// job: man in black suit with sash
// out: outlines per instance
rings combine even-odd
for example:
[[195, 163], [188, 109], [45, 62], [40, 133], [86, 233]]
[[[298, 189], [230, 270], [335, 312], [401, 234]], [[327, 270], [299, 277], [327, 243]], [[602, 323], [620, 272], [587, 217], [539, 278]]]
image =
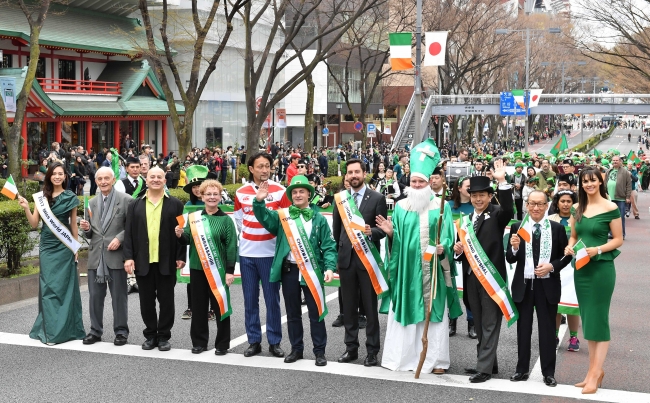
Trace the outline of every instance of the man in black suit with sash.
[[147, 187], [145, 179], [140, 175], [141, 169], [140, 164], [140, 160], [135, 157], [128, 157], [126, 161], [127, 165], [126, 167], [127, 173], [127, 177], [124, 179], [122, 181], [126, 193], [132, 196], [133, 199], [138, 198], [146, 193]]
[[[176, 218], [183, 213], [183, 204], [177, 199], [166, 195], [164, 190], [165, 182], [165, 174], [159, 166], [148, 170], [147, 177], [148, 190], [145, 195], [134, 200], [129, 206], [124, 239], [124, 268], [129, 273], [135, 273], [139, 288], [140, 308], [142, 317], [146, 327], [143, 333], [146, 339], [141, 348], [148, 350], [158, 347], [161, 352], [171, 350], [170, 338], [175, 316], [174, 291], [176, 280], [176, 269], [184, 267], [186, 256], [186, 248], [180, 245], [175, 234]], [[156, 299], [160, 306], [160, 316], [156, 311]]]
[[[502, 160], [495, 160], [493, 178], [498, 182], [497, 192], [501, 204], [497, 205], [490, 203], [495, 191], [488, 176], [474, 176], [470, 178], [470, 186], [469, 191], [474, 211], [469, 218], [479, 243], [487, 256], [503, 279], [507, 282], [507, 276], [503, 244], [503, 234], [513, 215], [513, 207], [512, 188], [505, 178], [505, 171]], [[497, 350], [503, 315], [500, 308], [492, 299], [473, 272], [463, 251], [463, 244], [459, 241], [454, 245], [455, 259], [462, 262], [464, 291], [463, 298], [466, 306], [470, 307], [474, 317], [475, 329], [478, 336], [477, 356], [477, 364], [476, 369], [466, 369], [466, 372], [475, 374], [469, 379], [473, 383], [485, 382], [490, 379], [493, 373], [498, 373]]]
[[[343, 307], [343, 319], [345, 330], [345, 337], [346, 351], [337, 361], [345, 363], [358, 359], [359, 299], [363, 302], [367, 319], [366, 332], [366, 342], [367, 356], [364, 362], [365, 366], [378, 366], [377, 355], [380, 349], [380, 331], [378, 319], [378, 299], [366, 269], [354, 248], [342, 223], [341, 217], [336, 205], [333, 212], [333, 236], [336, 243], [338, 254], [338, 267], [340, 279]], [[379, 250], [380, 246], [380, 240], [385, 237], [385, 232], [376, 226], [376, 216], [387, 217], [386, 201], [384, 196], [366, 186], [364, 181], [366, 173], [365, 163], [357, 159], [350, 159], [347, 163], [346, 179], [351, 184], [350, 194], [356, 203], [366, 225], [364, 232]]]
[[[531, 340], [534, 310], [537, 315], [541, 369], [545, 385], [553, 387], [557, 385], [554, 375], [556, 362], [555, 327], [556, 316], [561, 296], [560, 270], [571, 261], [571, 256], [564, 256], [564, 250], [568, 243], [566, 232], [563, 225], [549, 220], [545, 215], [548, 203], [545, 193], [536, 190], [529, 195], [527, 203], [528, 217], [511, 227], [509, 243], [505, 257], [510, 264], [516, 263], [516, 269], [511, 287], [513, 300], [519, 313], [517, 329], [518, 360], [515, 374], [511, 376], [511, 381], [524, 381], [528, 379], [531, 354]], [[523, 225], [523, 236], [530, 236], [530, 245], [517, 233]]]

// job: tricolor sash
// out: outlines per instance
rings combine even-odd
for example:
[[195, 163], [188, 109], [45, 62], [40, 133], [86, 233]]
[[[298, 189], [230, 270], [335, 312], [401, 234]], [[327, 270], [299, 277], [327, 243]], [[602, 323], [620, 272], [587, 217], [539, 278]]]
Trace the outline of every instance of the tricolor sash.
[[478, 241], [469, 217], [461, 215], [461, 218], [455, 222], [459, 237], [463, 245], [464, 253], [473, 272], [490, 297], [495, 301], [500, 308], [506, 320], [509, 328], [518, 319], [519, 315], [509, 291], [508, 286], [486, 254]]
[[389, 288], [386, 278], [384, 264], [376, 247], [368, 238], [364, 233], [365, 227], [365, 222], [355, 203], [351, 201], [351, 197], [348, 191], [344, 190], [334, 195], [335, 200], [343, 225], [355, 251], [363, 264], [369, 275], [372, 284], [375, 291], [378, 296], [388, 292]]
[[37, 209], [43, 221], [57, 238], [68, 248], [75, 254], [76, 254], [81, 245], [72, 235], [71, 231], [62, 223], [58, 219], [51, 210], [46, 198], [42, 191], [32, 195]]
[[229, 289], [227, 288], [225, 280], [225, 270], [221, 262], [219, 251], [215, 243], [208, 217], [201, 214], [201, 211], [197, 211], [190, 214], [188, 218], [193, 239], [202, 266], [210, 287], [218, 303], [222, 320], [231, 315], [232, 311], [230, 303]]
[[278, 211], [280, 221], [291, 250], [292, 255], [296, 259], [296, 263], [304, 280], [312, 295], [318, 308], [319, 318], [321, 322], [328, 312], [324, 292], [322, 285], [323, 279], [323, 275], [317, 267], [317, 259], [309, 240], [300, 217], [295, 220], [290, 218], [288, 208], [283, 208]]

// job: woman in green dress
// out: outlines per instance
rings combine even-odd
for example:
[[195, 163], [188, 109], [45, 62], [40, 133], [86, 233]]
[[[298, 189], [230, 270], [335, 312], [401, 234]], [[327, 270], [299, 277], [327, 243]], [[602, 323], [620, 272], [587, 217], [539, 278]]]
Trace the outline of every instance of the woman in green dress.
[[[49, 345], [61, 343], [71, 340], [80, 340], [86, 337], [82, 319], [82, 308], [75, 254], [54, 235], [48, 226], [44, 224], [41, 231], [39, 247], [40, 272], [39, 279], [39, 312], [30, 334], [31, 338], [40, 340]], [[78, 240], [78, 228], [76, 224], [77, 208], [79, 201], [72, 191], [66, 190], [69, 180], [61, 162], [54, 162], [47, 171], [44, 182], [43, 193], [53, 213], [59, 221], [69, 229], [73, 238]], [[19, 204], [25, 211], [28, 221], [33, 228], [37, 228], [40, 218], [38, 210], [30, 211], [28, 201], [19, 195]]]
[[[574, 278], [575, 286], [583, 328], [584, 339], [588, 340], [589, 356], [590, 360], [589, 369], [584, 381], [574, 385], [582, 388], [582, 394], [594, 394], [601, 385], [604, 375], [603, 366], [607, 353], [610, 339], [609, 320], [609, 309], [616, 279], [614, 259], [620, 252], [616, 249], [623, 244], [622, 221], [617, 206], [608, 199], [602, 174], [596, 169], [590, 167], [581, 171], [579, 178], [579, 187], [578, 202], [571, 210], [572, 216], [569, 222], [571, 226], [571, 237], [564, 253], [575, 255], [573, 247], [581, 239], [591, 260], [585, 266], [575, 272]], [[612, 239], [608, 240], [609, 231], [612, 235]]]

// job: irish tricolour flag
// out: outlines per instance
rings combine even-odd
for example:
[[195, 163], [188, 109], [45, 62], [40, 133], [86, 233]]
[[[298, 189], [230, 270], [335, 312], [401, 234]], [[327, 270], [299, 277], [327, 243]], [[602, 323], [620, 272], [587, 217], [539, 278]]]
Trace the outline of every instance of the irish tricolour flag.
[[8, 198], [12, 200], [14, 200], [18, 194], [18, 191], [12, 176], [11, 174], [6, 181], [5, 184], [0, 192]]
[[580, 240], [574, 245], [573, 249], [575, 252], [575, 266], [576, 270], [578, 270], [585, 266], [590, 260], [590, 258], [586, 250], [586, 247], [582, 240]]
[[[89, 205], [89, 198], [88, 196], [84, 196], [84, 214], [88, 214], [87, 215], [87, 219], [92, 219], [92, 213], [91, 209]], [[86, 218], [86, 217], [84, 218], [85, 220]]]
[[390, 51], [390, 61], [392, 70], [407, 70], [413, 68], [412, 60], [411, 40], [412, 42], [412, 33], [389, 33]]
[[520, 225], [520, 227], [517, 233], [525, 242], [530, 243], [532, 238], [531, 236], [532, 234], [532, 223], [529, 215], [527, 214], [526, 214]]

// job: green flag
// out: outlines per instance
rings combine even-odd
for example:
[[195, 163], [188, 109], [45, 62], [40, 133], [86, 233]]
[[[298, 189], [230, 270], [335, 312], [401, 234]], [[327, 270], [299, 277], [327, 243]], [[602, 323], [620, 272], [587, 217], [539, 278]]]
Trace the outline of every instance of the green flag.
[[596, 157], [600, 157], [602, 154], [602, 152], [596, 149], [593, 150], [593, 155]]
[[567, 136], [563, 134], [561, 137], [553, 147], [550, 151], [556, 158], [558, 154], [563, 151], [567, 149], [568, 149], [568, 143], [566, 137]]
[[640, 161], [640, 157], [639, 159], [634, 151], [635, 150], [630, 150], [630, 151], [627, 157], [628, 161], [631, 161], [635, 163], [639, 163]]

